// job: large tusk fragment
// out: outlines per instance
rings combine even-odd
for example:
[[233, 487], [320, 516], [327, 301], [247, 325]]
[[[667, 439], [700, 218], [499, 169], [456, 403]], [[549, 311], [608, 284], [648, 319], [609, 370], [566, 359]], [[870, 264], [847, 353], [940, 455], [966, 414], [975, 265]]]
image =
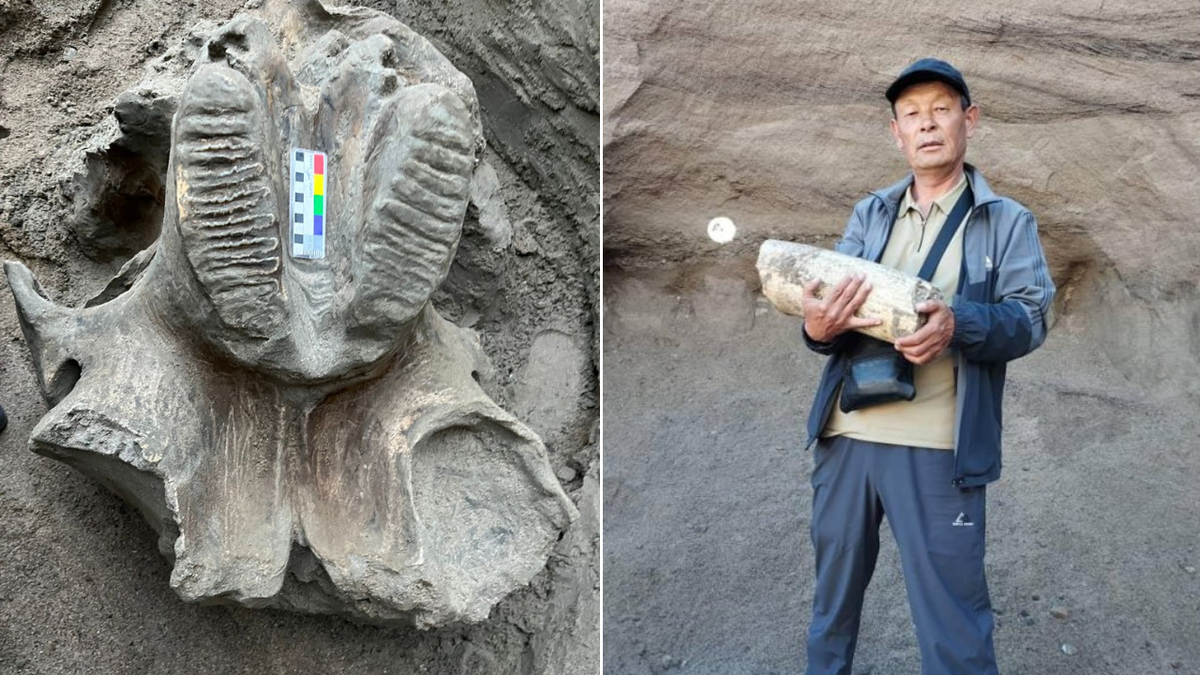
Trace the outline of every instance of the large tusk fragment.
[[761, 246], [757, 265], [764, 294], [778, 310], [788, 315], [803, 316], [801, 299], [804, 285], [815, 279], [822, 281], [815, 295], [823, 299], [831, 288], [846, 276], [863, 273], [873, 289], [857, 313], [861, 317], [882, 319], [881, 325], [859, 330], [864, 334], [889, 342], [912, 334], [924, 324], [925, 318], [916, 312], [915, 305], [928, 300], [943, 300], [943, 294], [927, 281], [869, 261], [813, 246], [768, 239]]

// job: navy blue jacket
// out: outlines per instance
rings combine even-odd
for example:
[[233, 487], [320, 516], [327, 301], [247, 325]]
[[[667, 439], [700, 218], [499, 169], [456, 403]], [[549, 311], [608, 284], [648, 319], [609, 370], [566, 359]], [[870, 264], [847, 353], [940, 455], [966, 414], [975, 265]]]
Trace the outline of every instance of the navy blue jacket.
[[[952, 309], [956, 323], [950, 346], [957, 350], [957, 399], [954, 484], [965, 487], [983, 485], [999, 478], [1001, 470], [1002, 399], [1007, 362], [1027, 354], [1042, 344], [1047, 333], [1051, 306], [1056, 290], [1047, 268], [1033, 215], [1017, 202], [994, 194], [980, 173], [969, 164], [964, 168], [976, 199], [963, 233], [963, 267]], [[842, 240], [834, 248], [840, 252], [878, 262], [886, 246], [900, 201], [914, 178], [910, 177], [868, 196], [856, 205]], [[828, 343], [815, 343], [800, 329], [808, 347], [829, 357], [807, 422], [808, 446], [816, 441], [831, 414], [842, 378], [844, 335]]]

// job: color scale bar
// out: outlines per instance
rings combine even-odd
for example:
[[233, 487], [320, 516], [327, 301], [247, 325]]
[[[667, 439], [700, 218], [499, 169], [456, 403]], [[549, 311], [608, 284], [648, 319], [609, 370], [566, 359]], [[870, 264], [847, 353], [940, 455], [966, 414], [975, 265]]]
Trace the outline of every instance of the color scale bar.
[[325, 190], [326, 177], [325, 154], [318, 151], [294, 148], [289, 153], [291, 196], [290, 200], [291, 248], [292, 258], [315, 259], [325, 258], [325, 227], [326, 223]]

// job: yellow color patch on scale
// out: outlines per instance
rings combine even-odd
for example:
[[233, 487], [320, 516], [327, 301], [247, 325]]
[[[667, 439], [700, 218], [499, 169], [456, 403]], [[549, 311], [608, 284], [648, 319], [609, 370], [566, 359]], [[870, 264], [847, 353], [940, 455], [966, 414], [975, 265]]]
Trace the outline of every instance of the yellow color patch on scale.
[[317, 174], [313, 176], [314, 193], [313, 191], [313, 195], [324, 195], [324, 175]]

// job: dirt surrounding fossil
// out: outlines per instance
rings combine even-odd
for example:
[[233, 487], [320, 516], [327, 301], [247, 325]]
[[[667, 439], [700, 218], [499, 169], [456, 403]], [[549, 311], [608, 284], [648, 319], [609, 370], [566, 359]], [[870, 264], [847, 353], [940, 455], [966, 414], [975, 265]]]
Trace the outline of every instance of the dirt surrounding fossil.
[[[560, 542], [544, 572], [498, 605], [484, 623], [426, 631], [361, 627], [339, 619], [184, 603], [168, 588], [169, 565], [157, 554], [151, 529], [115, 495], [66, 467], [26, 451], [28, 433], [46, 411], [6, 286], [0, 290], [0, 403], [8, 411], [9, 425], [0, 442], [0, 673], [593, 673], [599, 670], [598, 304], [599, 300], [599, 3], [583, 1], [495, 7], [482, 3], [371, 3], [429, 38], [476, 84], [488, 145], [482, 158], [495, 173], [494, 193], [470, 206], [458, 263], [435, 302], [448, 317], [478, 332], [494, 370], [479, 375], [487, 394], [526, 420], [546, 441], [557, 476], [582, 513]], [[91, 0], [83, 3], [0, 0], [0, 257], [28, 264], [56, 302], [78, 305], [100, 292], [128, 258], [158, 235], [165, 158], [155, 144], [170, 113], [148, 106], [141, 141], [108, 145], [119, 95], [145, 78], [148, 66], [185, 42], [200, 22], [220, 23], [257, 2], [155, 3], [144, 0]]]

